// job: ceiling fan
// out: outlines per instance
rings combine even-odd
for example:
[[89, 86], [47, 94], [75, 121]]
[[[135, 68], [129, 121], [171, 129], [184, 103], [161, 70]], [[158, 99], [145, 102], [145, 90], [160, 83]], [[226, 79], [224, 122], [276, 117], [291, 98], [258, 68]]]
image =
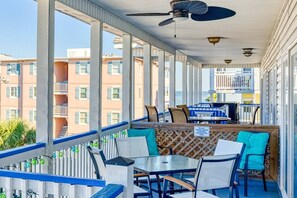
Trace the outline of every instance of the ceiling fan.
[[159, 26], [164, 26], [169, 24], [173, 22], [181, 21], [185, 20], [189, 18], [189, 14], [191, 14], [191, 16], [192, 20], [199, 21], [206, 21], [217, 20], [226, 18], [234, 16], [236, 12], [232, 10], [226, 8], [213, 6], [207, 6], [207, 4], [201, 1], [197, 1], [193, 0], [194, 1], [186, 0], [174, 0], [170, 2], [170, 3], [172, 10], [166, 13], [139, 13], [125, 14], [128, 16], [162, 16], [171, 15], [172, 13], [172, 18], [167, 19], [159, 23]]

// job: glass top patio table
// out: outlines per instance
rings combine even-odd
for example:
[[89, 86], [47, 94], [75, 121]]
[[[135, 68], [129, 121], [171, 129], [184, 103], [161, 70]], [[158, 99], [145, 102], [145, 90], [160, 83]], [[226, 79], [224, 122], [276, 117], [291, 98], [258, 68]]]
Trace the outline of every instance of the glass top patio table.
[[212, 122], [219, 123], [223, 121], [227, 121], [232, 120], [228, 117], [223, 117], [207, 116], [202, 116], [194, 117], [196, 116], [192, 116], [188, 118], [189, 121], [193, 121], [204, 122], [202, 121], [208, 122]]
[[134, 169], [141, 172], [144, 172], [151, 175], [157, 174], [171, 174], [176, 173], [191, 172], [195, 172], [198, 164], [198, 160], [191, 158], [179, 155], [169, 155], [163, 156], [159, 155], [161, 156], [153, 156], [143, 157], [131, 158], [135, 161], [134, 164]]

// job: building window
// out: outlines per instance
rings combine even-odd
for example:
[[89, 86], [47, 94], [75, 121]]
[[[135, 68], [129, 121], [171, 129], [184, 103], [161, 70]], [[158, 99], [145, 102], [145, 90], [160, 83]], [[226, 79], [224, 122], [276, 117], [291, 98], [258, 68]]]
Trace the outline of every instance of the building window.
[[107, 124], [110, 125], [119, 123], [121, 121], [121, 117], [120, 113], [116, 113], [112, 112], [114, 113], [108, 113], [107, 116]]
[[83, 62], [76, 62], [76, 74], [80, 74], [78, 75], [84, 74], [82, 75], [86, 74], [89, 74], [90, 66], [90, 62], [85, 61]]
[[108, 100], [117, 100], [121, 99], [121, 95], [122, 93], [121, 88], [117, 87], [118, 88], [112, 87], [113, 88], [109, 87], [107, 90], [107, 94]]
[[89, 96], [89, 89], [86, 87], [76, 87], [75, 94], [76, 99], [87, 99]]
[[37, 89], [35, 85], [34, 87], [30, 87], [29, 91], [29, 95], [31, 99], [32, 98], [35, 99], [37, 95]]
[[36, 75], [37, 71], [37, 69], [36, 62], [32, 62], [34, 63], [30, 63], [30, 75]]
[[87, 124], [88, 124], [88, 113], [86, 112], [76, 112], [75, 115], [75, 123], [78, 124], [82, 125]]
[[117, 75], [122, 73], [122, 61], [117, 61], [116, 60], [108, 62], [108, 74], [111, 75]]
[[19, 110], [17, 109], [8, 109], [10, 110], [6, 110], [6, 119], [9, 120], [17, 119], [19, 116]]
[[9, 63], [11, 64], [7, 64], [7, 75], [19, 75], [20, 73], [20, 64], [14, 63]]
[[20, 88], [17, 86], [9, 86], [11, 87], [7, 87], [6, 92], [7, 97], [12, 98], [18, 98], [20, 95]]
[[29, 121], [32, 122], [36, 122], [36, 110], [30, 110], [29, 113]]

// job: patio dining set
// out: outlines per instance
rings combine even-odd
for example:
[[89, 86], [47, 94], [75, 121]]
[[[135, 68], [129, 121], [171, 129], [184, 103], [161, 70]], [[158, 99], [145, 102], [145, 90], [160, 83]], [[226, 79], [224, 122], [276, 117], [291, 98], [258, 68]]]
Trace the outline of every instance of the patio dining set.
[[[169, 149], [169, 155], [160, 155], [159, 151], [161, 148], [157, 145], [155, 129], [151, 128], [145, 129], [128, 129], [127, 137], [114, 139], [118, 156], [129, 158], [134, 161], [134, 197], [142, 197], [140, 196], [152, 197], [157, 193], [158, 197], [216, 197], [216, 191], [222, 189], [229, 189], [229, 197], [233, 197], [234, 194], [238, 198], [239, 194], [238, 185], [239, 177], [243, 172], [244, 182], [244, 195], [247, 196], [248, 192], [248, 170], [253, 170], [261, 172], [265, 191], [267, 191], [265, 176], [265, 160], [267, 153], [267, 147], [269, 143], [270, 133], [266, 132], [257, 132], [239, 131], [236, 141], [218, 139], [213, 156], [202, 156], [198, 159], [194, 159], [187, 156], [177, 155], [173, 153], [171, 148], [167, 147], [162, 149]], [[106, 160], [103, 151], [89, 146], [88, 148], [96, 173], [97, 179], [106, 179]], [[156, 185], [151, 184], [156, 183]]]

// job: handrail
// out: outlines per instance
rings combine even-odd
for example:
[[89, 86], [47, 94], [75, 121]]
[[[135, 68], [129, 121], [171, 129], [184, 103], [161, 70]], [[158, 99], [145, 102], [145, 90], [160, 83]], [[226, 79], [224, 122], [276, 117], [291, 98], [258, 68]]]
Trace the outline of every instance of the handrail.
[[115, 124], [107, 126], [102, 128], [102, 132], [105, 132], [109, 130], [118, 128], [129, 124], [127, 121], [122, 121], [122, 122]]
[[88, 186], [105, 187], [106, 185], [106, 181], [102, 180], [94, 179], [90, 179], [73, 177], [59, 176], [40, 173], [34, 173], [17, 171], [1, 170], [0, 171], [0, 177], [17, 178], [27, 180], [34, 180], [48, 182], [61, 183], [65, 183], [73, 185], [83, 185]]
[[121, 194], [122, 193], [124, 189], [123, 185], [115, 184], [108, 184], [108, 185], [99, 191], [90, 198], [114, 198]]
[[0, 151], [0, 159], [2, 158], [9, 157], [14, 155], [21, 154], [26, 152], [35, 150], [41, 148], [45, 148], [46, 143], [40, 143], [42, 142], [31, 145], [28, 145], [24, 146], [11, 149], [7, 150]]

